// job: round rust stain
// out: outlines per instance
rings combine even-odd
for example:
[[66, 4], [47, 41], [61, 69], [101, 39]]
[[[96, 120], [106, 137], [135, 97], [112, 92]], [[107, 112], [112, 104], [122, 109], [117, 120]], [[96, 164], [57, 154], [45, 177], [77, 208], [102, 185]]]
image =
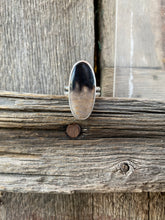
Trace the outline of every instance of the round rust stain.
[[68, 136], [72, 138], [76, 138], [80, 135], [81, 129], [79, 125], [75, 123], [68, 125], [66, 129], [66, 132]]

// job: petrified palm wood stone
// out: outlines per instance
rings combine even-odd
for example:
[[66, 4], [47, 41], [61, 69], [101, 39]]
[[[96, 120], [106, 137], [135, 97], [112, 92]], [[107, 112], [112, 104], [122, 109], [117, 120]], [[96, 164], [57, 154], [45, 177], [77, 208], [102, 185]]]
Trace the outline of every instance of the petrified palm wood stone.
[[93, 70], [89, 63], [85, 61], [78, 61], [73, 67], [70, 74], [69, 87], [69, 103], [71, 111], [74, 117], [80, 120], [84, 120], [88, 118], [92, 112], [95, 100], [96, 88], [96, 84], [95, 75]]

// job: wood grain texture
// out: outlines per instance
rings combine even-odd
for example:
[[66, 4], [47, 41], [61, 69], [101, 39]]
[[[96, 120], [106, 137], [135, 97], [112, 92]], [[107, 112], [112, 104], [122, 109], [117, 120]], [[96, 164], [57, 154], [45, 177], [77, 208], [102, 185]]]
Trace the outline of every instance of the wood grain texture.
[[[157, 69], [133, 68], [132, 71], [133, 79], [132, 77], [131, 98], [135, 98], [156, 99], [163, 100], [165, 99], [165, 89], [164, 85], [165, 79], [165, 70]], [[129, 97], [130, 95], [130, 72], [129, 68], [117, 68], [116, 83], [115, 88], [116, 86], [116, 97]], [[103, 81], [102, 82], [104, 86], [102, 88], [102, 95], [105, 96], [112, 96], [112, 91], [111, 87], [113, 79], [113, 75], [112, 74], [114, 70], [114, 68], [106, 68], [104, 72], [105, 72], [104, 76], [102, 77]]]
[[93, 202], [94, 206], [94, 219], [98, 220], [102, 219], [109, 220], [138, 220], [148, 220], [148, 193], [112, 193], [110, 194], [94, 194]]
[[[40, 138], [40, 131], [34, 131], [35, 135], [24, 138], [19, 130], [20, 136], [13, 139], [14, 134], [10, 134], [12, 138], [7, 141], [4, 136], [0, 144], [0, 191], [23, 192], [62, 193], [72, 193], [77, 191], [88, 192], [123, 192], [161, 191], [165, 191], [165, 152], [164, 148], [165, 140], [161, 138], [149, 140], [145, 139], [108, 139], [104, 141], [100, 139], [92, 141], [78, 141], [74, 140], [60, 141], [56, 138], [51, 138], [48, 131], [46, 132], [49, 137], [44, 141], [45, 138]], [[129, 169], [127, 173], [121, 171], [121, 165], [124, 163], [128, 164]]]
[[165, 193], [163, 192], [159, 192], [161, 193], [149, 193], [149, 211], [150, 209], [149, 214], [149, 219], [156, 220], [163, 220], [165, 217]]
[[[99, 194], [96, 193], [92, 194], [79, 193], [67, 195], [57, 194], [52, 195], [48, 194], [41, 194], [23, 193], [25, 194], [17, 193], [3, 193], [3, 195], [1, 198], [0, 215], [0, 219], [3, 220], [9, 219], [12, 220], [18, 219], [23, 220], [43, 220], [47, 219], [52, 220], [78, 220], [76, 219], [85, 220], [92, 220], [90, 219], [99, 220], [109, 220], [113, 219], [122, 220], [149, 220], [160, 220], [164, 219], [164, 210], [163, 201], [165, 198], [165, 193], [151, 193], [150, 200], [148, 198], [148, 193], [129, 193], [125, 194], [121, 193]], [[150, 208], [150, 215], [148, 219], [149, 210], [148, 205], [152, 202], [153, 205]]]
[[[96, 102], [92, 116], [88, 120], [82, 121], [77, 121], [72, 117], [69, 109], [67, 97], [61, 96], [22, 94], [7, 92], [1, 92], [0, 119], [0, 175], [1, 173], [0, 183], [2, 191], [29, 192], [63, 192], [68, 193], [76, 191], [100, 192], [129, 191], [165, 191], [164, 169], [165, 163], [164, 157], [165, 155], [164, 143], [165, 144], [164, 136], [165, 132], [164, 125], [165, 103], [160, 101], [154, 101], [126, 99], [98, 98]], [[69, 139], [65, 132], [66, 126], [72, 122], [76, 122], [82, 127], [82, 133], [78, 139]], [[123, 163], [129, 166], [128, 172], [123, 172], [121, 167]]]
[[92, 115], [89, 119], [82, 121], [75, 120], [70, 111], [67, 97], [63, 96], [42, 95], [24, 94], [20, 95], [16, 93], [6, 92], [1, 92], [0, 96], [1, 100], [0, 107], [0, 128], [16, 128], [39, 129], [53, 129], [57, 134], [65, 130], [66, 126], [74, 122], [78, 123], [82, 129], [82, 138], [95, 139], [99, 138], [112, 137], [152, 137], [150, 138], [159, 137], [163, 137], [165, 133], [165, 102], [157, 100], [134, 99], [104, 98], [97, 98]]
[[[159, 0], [158, 1], [150, 0], [141, 0], [136, 2], [129, 0], [124, 1], [120, 0], [116, 1], [102, 0], [100, 3], [100, 26], [101, 60], [101, 65], [103, 68], [110, 67], [114, 67], [115, 57], [115, 52], [117, 58], [116, 62], [117, 66], [122, 67], [129, 67], [130, 65], [131, 41], [133, 41], [133, 67], [153, 67], [153, 68], [162, 66], [162, 43], [163, 43], [161, 34], [162, 22], [161, 16], [160, 12], [163, 7], [163, 1]], [[132, 36], [130, 35], [132, 30]]]
[[[132, 193], [124, 194], [119, 193], [103, 194], [88, 194], [78, 193], [69, 195], [65, 195], [57, 194], [59, 195], [37, 194], [24, 194], [4, 193], [2, 198], [3, 204], [0, 208], [4, 210], [4, 214], [0, 220], [5, 220], [7, 219], [14, 220], [19, 218], [21, 220], [27, 220], [32, 219], [39, 220], [43, 220], [47, 219], [52, 220], [92, 220], [90, 219], [99, 220], [109, 220], [113, 219], [118, 220], [133, 220], [131, 219], [140, 220], [148, 220], [148, 202], [147, 193], [135, 193], [136, 197], [135, 200]], [[127, 203], [128, 199], [130, 201], [130, 205], [131, 206], [127, 207]], [[17, 209], [17, 212], [13, 211]], [[136, 212], [133, 211], [136, 210]]]
[[161, 31], [162, 35], [162, 45], [163, 55], [162, 53], [163, 57], [163, 65], [165, 69], [165, 0], [161, 0], [161, 25], [162, 33]]
[[[63, 94], [64, 90], [64, 85], [68, 84], [69, 75], [72, 65], [80, 59], [86, 59], [93, 67], [94, 53], [94, 12], [93, 1], [71, 0], [60, 1], [54, 0], [31, 0], [27, 1], [15, 0], [2, 0], [0, 4], [0, 77], [0, 89], [21, 92], [29, 92], [51, 94]], [[62, 195], [30, 194], [6, 193], [4, 204], [0, 206], [0, 219], [5, 220], [39, 220], [52, 219], [59, 220], [68, 219], [72, 220], [83, 219], [90, 219], [92, 206], [89, 200], [91, 195], [86, 194], [85, 196], [81, 195], [73, 196]]]
[[101, 96], [106, 97], [113, 97], [113, 91], [114, 75], [114, 69], [113, 67], [111, 68], [103, 68], [101, 72], [102, 73], [101, 76], [102, 74], [101, 81]]
[[[141, 220], [147, 220], [148, 219], [147, 215], [149, 211], [147, 208], [148, 201], [147, 200], [146, 193], [134, 193], [130, 195], [128, 194], [123, 194], [119, 195], [118, 193], [112, 194], [91, 194], [63, 195], [35, 194], [27, 193], [29, 194], [11, 193], [6, 193], [2, 199], [3, 204], [0, 208], [0, 219], [7, 220], [17, 219], [24, 220], [36, 220], [55, 219], [60, 220], [67, 219], [74, 220], [81, 219], [88, 220], [95, 219], [118, 220], [125, 219], [134, 220], [132, 219]], [[21, 87], [20, 81], [22, 74], [11, 68], [13, 72], [15, 71], [17, 77], [14, 78], [15, 82], [15, 86], [9, 86], [12, 78], [11, 72], [6, 72], [6, 81], [4, 81], [2, 89], [12, 90], [16, 91], [58, 94], [63, 93], [63, 79], [67, 75], [56, 73], [57, 78], [55, 78], [56, 82], [60, 83], [61, 86], [51, 84], [54, 81], [48, 80], [49, 84], [45, 84], [49, 78], [51, 72], [47, 71], [45, 74], [45, 78], [35, 85], [31, 86], [31, 78], [29, 76], [34, 69], [37, 70], [40, 60], [36, 54], [31, 56], [35, 61], [33, 61], [33, 69], [23, 76], [28, 79]], [[156, 206], [155, 212], [157, 209], [160, 213], [153, 213], [161, 216], [160, 220], [164, 220], [164, 216], [160, 214], [162, 213], [161, 206], [163, 209], [162, 197], [157, 197], [154, 204], [161, 204], [160, 209]], [[69, 60], [72, 59], [74, 63], [77, 58], [75, 54], [75, 48], [79, 45], [74, 45], [70, 53]], [[81, 7], [78, 9], [73, 6], [69, 7], [71, 13], [73, 8], [80, 11], [79, 15], [83, 13], [84, 7], [82, 7], [82, 1], [76, 1]], [[34, 10], [39, 1], [32, 1], [27, 1], [32, 9]], [[5, 12], [7, 17], [9, 13], [8, 21], [12, 21], [12, 17], [14, 17], [7, 9]], [[64, 66], [66, 62], [61, 62], [60, 57], [57, 62], [60, 72], [64, 67], [59, 65], [60, 61]], [[44, 7], [45, 7], [54, 1], [40, 1]], [[31, 19], [35, 18], [36, 21], [40, 15], [41, 9], [37, 15], [33, 12]], [[28, 4], [25, 2], [15, 1], [21, 8], [24, 3], [24, 8]], [[85, 48], [83, 44], [81, 50], [87, 49], [88, 51], [85, 55], [85, 57], [89, 55], [89, 44]], [[8, 27], [7, 31], [12, 35], [8, 37], [9, 42], [14, 33]], [[59, 27], [59, 31], [63, 32], [64, 23], [62, 21]], [[34, 41], [38, 33], [34, 27], [33, 31], [34, 35], [33, 39]], [[72, 40], [76, 34], [73, 30], [69, 35]], [[3, 1], [3, 4], [8, 5], [13, 3], [14, 1]], [[8, 69], [8, 63], [12, 62], [7, 58], [5, 59], [10, 61], [4, 65], [4, 69]], [[43, 44], [47, 44], [45, 39], [40, 46], [43, 54]], [[51, 6], [50, 6], [44, 15], [45, 18], [51, 9], [52, 12]], [[64, 18], [63, 13], [61, 13], [58, 23]], [[70, 23], [70, 30], [75, 18], [73, 13], [74, 18]], [[44, 65], [42, 65], [42, 69], [47, 65], [49, 69], [49, 63]], [[51, 53], [51, 45], [47, 53]], [[86, 7], [93, 2], [87, 2]], [[43, 60], [48, 58], [42, 55]], [[71, 5], [73, 1], [67, 1]], [[10, 57], [10, 52], [7, 48], [9, 57]], [[152, 212], [149, 219], [151, 220], [152, 218]], [[1, 38], [3, 33], [0, 30]], [[84, 17], [81, 21], [82, 23], [85, 19]], [[35, 53], [35, 47], [32, 53]], [[38, 50], [39, 55], [41, 56], [40, 51]], [[59, 3], [59, 4], [63, 4], [64, 1]], [[88, 59], [92, 64], [93, 57], [91, 61]], [[16, 64], [14, 68], [18, 68]], [[28, 14], [31, 14], [30, 9]], [[72, 62], [67, 65], [72, 65]], [[82, 40], [86, 39], [84, 36]], [[81, 42], [75, 41], [79, 44]], [[93, 46], [91, 43], [90, 48]], [[68, 70], [71, 67], [67, 67]], [[9, 78], [7, 76], [10, 73]], [[39, 75], [36, 75], [36, 79]], [[35, 83], [34, 79], [32, 83]], [[24, 41], [20, 42], [23, 44]], [[21, 67], [24, 68], [23, 64]], [[52, 31], [51, 35], [53, 35]], [[26, 62], [24, 62], [25, 66]]]
[[135, 2], [130, 0], [122, 1], [123, 0], [118, 0], [117, 11], [117, 25], [116, 23], [117, 30], [116, 35], [117, 33], [116, 40], [116, 65], [119, 67], [135, 67], [139, 68], [140, 67], [151, 68], [162, 67], [162, 49], [161, 26], [161, 12], [160, 14], [161, 6], [161, 0], [140, 0]]
[[[162, 77], [164, 77], [164, 70], [163, 66], [164, 60], [164, 42], [163, 38], [164, 28], [164, 21], [163, 17], [164, 5], [163, 1], [147, 1], [149, 0], [135, 2], [128, 0], [123, 2], [122, 0], [112, 2], [107, 0], [101, 2], [100, 23], [101, 63], [101, 78], [102, 96], [112, 96], [113, 90], [111, 86], [115, 79], [115, 97], [127, 97], [164, 98], [164, 92], [163, 90], [164, 86], [161, 86], [163, 82]], [[154, 77], [156, 78], [152, 79], [152, 73], [150, 74], [151, 69], [155, 70]], [[113, 70], [115, 73], [115, 78], [112, 74]], [[114, 62], [117, 68], [114, 70]], [[154, 90], [150, 96], [152, 88]], [[145, 75], [148, 71], [149, 76]], [[157, 78], [161, 79], [159, 80], [154, 79]], [[115, 32], [115, 26], [116, 28], [116, 35]], [[136, 94], [136, 90], [139, 94]], [[144, 77], [141, 75], [144, 74]]]
[[153, 1], [144, 0], [146, 1], [138, 1], [136, 4], [132, 1], [128, 0], [125, 2], [119, 0], [118, 9], [116, 45], [116, 60], [115, 83], [115, 96], [120, 97], [122, 96], [131, 98], [137, 95], [140, 97], [164, 99], [164, 86], [162, 83], [164, 79], [163, 56], [164, 51], [163, 50], [162, 27], [161, 12], [162, 9], [161, 0], [157, 1], [151, 0]]
[[0, 220], [17, 220], [15, 219], [23, 220], [79, 220], [77, 219], [84, 220], [91, 220], [93, 215], [92, 204], [92, 194], [82, 194], [80, 193], [68, 195], [58, 194], [51, 194], [21, 193], [4, 193], [2, 199], [3, 204], [1, 205], [1, 209], [3, 209], [3, 213], [0, 213]]
[[[160, 1], [128, 1], [133, 4], [133, 20], [132, 25], [133, 29], [132, 32], [134, 52], [133, 56], [132, 63], [130, 61], [130, 53], [129, 49], [131, 45], [130, 38], [131, 34], [130, 30], [125, 31], [131, 22], [129, 11], [132, 10], [127, 1], [118, 1], [119, 5], [118, 6], [119, 10], [117, 21], [120, 25], [117, 30], [116, 43], [118, 50], [116, 50], [116, 65], [121, 66], [126, 65], [126, 67], [130, 66], [130, 63], [134, 66], [148, 66], [149, 70], [142, 68], [132, 68], [133, 83], [131, 80], [130, 74], [131, 70], [127, 68], [121, 70], [121, 68], [116, 68], [116, 94], [113, 94], [117, 97], [129, 97], [130, 81], [133, 85], [133, 92], [130, 97], [137, 97], [153, 99], [153, 98], [164, 99], [164, 71], [162, 70], [155, 70], [151, 68], [153, 65], [158, 66], [160, 65], [159, 69], [161, 69], [164, 62], [162, 58], [164, 55], [164, 19], [164, 7], [165, 1], [164, 0]], [[165, 205], [164, 198], [164, 193], [139, 193], [141, 194], [132, 193], [130, 198], [128, 193], [123, 193], [119, 196], [124, 200], [111, 200], [108, 198], [113, 197], [112, 193], [107, 195], [102, 199], [98, 200], [97, 207], [97, 216], [101, 215], [100, 219], [121, 219], [139, 220], [143, 219], [148, 220], [164, 220], [164, 209]], [[111, 86], [113, 82], [114, 78], [113, 74], [114, 70], [114, 60], [111, 58], [115, 57], [115, 39], [114, 32], [110, 34], [110, 26], [113, 31], [111, 24], [115, 22], [116, 17], [111, 15], [113, 9], [111, 2], [107, 0], [103, 8], [103, 17], [105, 26], [100, 27], [101, 31], [106, 32], [104, 36], [101, 32], [102, 40], [101, 38], [102, 45], [101, 56], [102, 60], [101, 63], [102, 67], [101, 76], [102, 81], [101, 85], [102, 91], [102, 96], [112, 96], [112, 90]], [[148, 9], [143, 13], [142, 7], [140, 7], [146, 3]], [[147, 32], [154, 32], [148, 37]], [[154, 40], [154, 45], [149, 46], [152, 42]], [[150, 52], [156, 49], [155, 54]], [[108, 213], [111, 213], [110, 217], [108, 218]], [[117, 197], [117, 192], [113, 195]], [[109, 202], [110, 206], [108, 206], [107, 201]], [[152, 35], [154, 35], [154, 39], [152, 39]], [[131, 204], [135, 204], [134, 208]], [[122, 10], [125, 8], [129, 10]], [[147, 25], [147, 28], [143, 27]]]
[[100, 64], [101, 68], [112, 67], [114, 67], [115, 49], [115, 25], [116, 5], [116, 1], [110, 0], [100, 0], [99, 3], [99, 16], [100, 36], [100, 47], [101, 51], [100, 56]]
[[[110, 0], [99, 0], [99, 24], [100, 30], [99, 34], [100, 42], [100, 57], [101, 83], [101, 95], [103, 96], [107, 96], [112, 97], [113, 95], [113, 78], [114, 72], [115, 52], [115, 35], [116, 15], [116, 1]], [[112, 72], [107, 72], [107, 68], [111, 68]], [[106, 81], [107, 76], [108, 77], [108, 81]], [[106, 85], [108, 87], [105, 89]]]
[[75, 62], [81, 59], [85, 59], [93, 65], [94, 49], [94, 14], [93, 1], [86, 0], [82, 1], [73, 0], [71, 1], [66, 0], [62, 1], [50, 0], [33, 0], [29, 1], [13, 0], [1, 0], [0, 11], [0, 18], [1, 22], [0, 31], [0, 89], [4, 90], [26, 92], [53, 94], [63, 94], [64, 90], [64, 86], [68, 84], [69, 76], [72, 66]]

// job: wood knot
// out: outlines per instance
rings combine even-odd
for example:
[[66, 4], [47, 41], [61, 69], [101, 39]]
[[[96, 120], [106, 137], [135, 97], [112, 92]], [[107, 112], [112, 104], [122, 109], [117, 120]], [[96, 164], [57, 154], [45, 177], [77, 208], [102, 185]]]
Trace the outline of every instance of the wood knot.
[[66, 129], [66, 134], [71, 138], [76, 138], [80, 135], [81, 131], [81, 128], [78, 124], [74, 123], [69, 125], [68, 125]]
[[128, 172], [130, 168], [128, 164], [128, 163], [125, 162], [120, 164], [120, 169], [122, 173], [127, 173]]

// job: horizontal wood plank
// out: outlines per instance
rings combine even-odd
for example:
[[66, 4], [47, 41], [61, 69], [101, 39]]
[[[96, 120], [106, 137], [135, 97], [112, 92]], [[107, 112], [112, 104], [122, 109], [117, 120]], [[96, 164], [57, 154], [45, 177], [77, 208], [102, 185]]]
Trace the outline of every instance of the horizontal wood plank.
[[65, 131], [67, 125], [73, 123], [78, 123], [82, 129], [82, 133], [79, 139], [93, 139], [109, 137], [152, 137], [163, 137], [165, 134], [165, 102], [157, 100], [134, 99], [108, 98], [97, 98], [92, 115], [89, 119], [82, 121], [76, 120], [71, 114], [68, 102], [68, 98], [64, 96], [38, 95], [28, 94], [21, 94], [6, 92], [0, 92], [0, 128], [15, 128], [38, 129], [54, 129], [54, 135], [58, 137], [66, 138]]
[[[165, 102], [155, 100], [104, 98], [97, 98], [94, 110], [90, 118], [84, 121], [78, 121], [73, 118], [70, 112], [67, 98], [63, 96], [37, 95], [29, 94], [22, 94], [6, 92], [0, 92], [0, 191], [25, 192], [42, 192], [69, 193], [77, 191], [86, 192], [120, 192], [165, 191], [165, 116]], [[66, 134], [66, 126], [74, 122], [78, 123], [82, 129], [81, 135], [76, 139], [70, 139]]]
[[135, 192], [148, 191], [165, 191], [165, 139], [155, 139], [151, 140], [143, 139], [110, 139], [87, 140], [80, 140], [60, 141], [56, 138], [49, 137], [47, 138], [39, 138], [36, 131], [33, 132], [36, 133], [36, 137], [31, 138], [11, 138], [10, 140], [0, 141], [0, 190], [20, 192], [43, 192], [70, 193], [75, 191], [92, 192], [98, 192], [131, 191]]

